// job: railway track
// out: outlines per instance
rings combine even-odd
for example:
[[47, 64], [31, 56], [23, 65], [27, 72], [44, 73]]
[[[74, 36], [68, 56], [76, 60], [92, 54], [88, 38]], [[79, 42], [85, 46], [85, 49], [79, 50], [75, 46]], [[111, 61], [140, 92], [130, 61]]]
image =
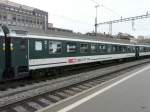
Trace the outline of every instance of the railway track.
[[[55, 80], [59, 78], [68, 76], [75, 75], [80, 73], [89, 71], [94, 70], [100, 68], [102, 68], [118, 64], [119, 63], [114, 62], [116, 63], [112, 63], [108, 62], [110, 63], [105, 64], [107, 63], [101, 64], [99, 63], [87, 64], [83, 66], [76, 67], [69, 69], [65, 70], [63, 74], [62, 72], [61, 75], [58, 75], [58, 73], [54, 75], [45, 76], [41, 77], [27, 77], [20, 79], [12, 80], [1, 82], [0, 83], [0, 92], [6, 91], [10, 89], [15, 89], [21, 87], [23, 87], [27, 85], [31, 85], [35, 83], [37, 83], [35, 84], [39, 83], [55, 79]], [[120, 64], [124, 62], [119, 62]]]
[[132, 62], [120, 64], [119, 65], [113, 66], [108, 67], [85, 72], [83, 73], [78, 73], [80, 74], [64, 77], [63, 77], [59, 79], [44, 81], [40, 83], [36, 83], [32, 85], [29, 85], [15, 89], [9, 89], [6, 91], [0, 91], [0, 112], [33, 112], [41, 109], [49, 105], [52, 105], [62, 100], [72, 96], [95, 86], [103, 83], [119, 76], [127, 72], [132, 70], [149, 63], [150, 59], [143, 59], [145, 60], [140, 60]]

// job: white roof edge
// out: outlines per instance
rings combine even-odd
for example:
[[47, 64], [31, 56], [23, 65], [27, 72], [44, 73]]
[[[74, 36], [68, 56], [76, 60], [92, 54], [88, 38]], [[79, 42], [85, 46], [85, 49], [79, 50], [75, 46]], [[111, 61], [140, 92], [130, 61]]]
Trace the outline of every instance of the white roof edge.
[[29, 35], [26, 37], [31, 38], [43, 39], [47, 39], [58, 40], [64, 40], [68, 41], [66, 40], [74, 41], [87, 42], [100, 43], [104, 43], [113, 44], [126, 45], [131, 45], [135, 46], [137, 45], [131, 44], [120, 43], [112, 42], [106, 42], [102, 41], [90, 40], [76, 39], [71, 38], [59, 37], [54, 37], [50, 36], [52, 37], [47, 36], [43, 36], [33, 35]]
[[86, 42], [101, 43], [115, 44], [122, 45], [126, 45], [139, 46], [143, 46], [150, 47], [150, 45], [139, 45], [135, 44], [137, 45], [131, 43], [131, 44], [122, 43], [114, 42], [101, 41], [91, 40], [76, 39], [71, 38], [59, 37], [50, 36], [46, 36], [32, 35], [19, 35], [12, 32], [11, 31], [10, 36], [18, 37], [27, 38], [42, 39], [49, 39], [56, 40], [60, 40], [64, 41], [62, 40], [66, 41], [64, 40], [68, 41], [66, 40], [71, 41], [75, 41]]
[[114, 42], [98, 41], [94, 40], [90, 40], [76, 39], [71, 38], [59, 37], [45, 36], [31, 35], [26, 36], [29, 38], [45, 39], [49, 39], [56, 40], [67, 40], [74, 41], [87, 42], [100, 43], [105, 43], [112, 44], [125, 45], [139, 46], [143, 46], [150, 47], [150, 45], [136, 45], [131, 43], [131, 44], [120, 43]]

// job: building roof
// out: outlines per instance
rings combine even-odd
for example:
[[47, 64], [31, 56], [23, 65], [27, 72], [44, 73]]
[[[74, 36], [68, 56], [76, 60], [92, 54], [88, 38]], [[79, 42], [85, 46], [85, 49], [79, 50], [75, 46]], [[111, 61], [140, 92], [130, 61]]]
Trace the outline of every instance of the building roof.
[[8, 0], [0, 0], [0, 3], [4, 3], [3, 4], [16, 7], [21, 8], [28, 10], [29, 10], [33, 11], [35, 8], [23, 5], [13, 2], [12, 2]]
[[22, 9], [27, 10], [33, 12], [33, 11], [40, 12], [48, 14], [48, 12], [42, 10], [32, 7], [20, 4], [13, 2], [12, 2], [8, 0], [0, 0], [0, 4], [5, 4], [3, 5], [15, 7], [19, 9]]

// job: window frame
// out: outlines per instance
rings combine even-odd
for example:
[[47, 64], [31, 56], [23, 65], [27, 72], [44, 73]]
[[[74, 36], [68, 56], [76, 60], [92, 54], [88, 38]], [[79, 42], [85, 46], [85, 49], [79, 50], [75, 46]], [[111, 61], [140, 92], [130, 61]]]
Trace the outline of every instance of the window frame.
[[[41, 40], [35, 40], [34, 50], [37, 51], [43, 51], [43, 41]], [[37, 48], [37, 43], [41, 42], [39, 43], [41, 43], [41, 48]]]
[[[57, 40], [50, 40], [50, 41], [48, 41], [48, 54], [52, 55], [52, 54], [61, 54], [63, 49], [62, 48], [63, 48], [62, 42], [61, 41], [57, 41]], [[61, 48], [61, 51], [60, 52], [50, 52], [50, 43], [55, 42], [55, 43], [60, 43], [60, 48]], [[57, 46], [57, 49], [56, 50], [58, 50], [58, 46]], [[58, 44], [57, 44], [58, 45]]]
[[107, 44], [107, 53], [112, 54], [113, 53], [112, 49], [112, 45], [111, 44]]
[[[91, 48], [90, 46], [91, 53], [97, 53], [98, 49], [97, 51], [97, 44], [95, 43], [91, 43]], [[95, 46], [95, 52], [93, 49], [92, 51], [92, 46]]]
[[[66, 45], [66, 52], [68, 53], [77, 53], [77, 43], [73, 42], [67, 42]], [[74, 49], [76, 50], [69, 52], [68, 50], [68, 46], [70, 45], [71, 46], [72, 45], [76, 47]]]
[[98, 48], [100, 53], [107, 53], [107, 45], [105, 44], [99, 44]]
[[[80, 53], [88, 53], [89, 45], [88, 43], [80, 43]], [[87, 50], [86, 48], [87, 52], [82, 52], [81, 47], [82, 44], [87, 45]]]

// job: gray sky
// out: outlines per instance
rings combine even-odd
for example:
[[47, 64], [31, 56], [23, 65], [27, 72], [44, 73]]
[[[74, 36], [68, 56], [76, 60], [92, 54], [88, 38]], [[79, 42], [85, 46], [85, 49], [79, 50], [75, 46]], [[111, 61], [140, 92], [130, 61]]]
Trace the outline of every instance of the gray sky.
[[[93, 31], [94, 29], [95, 8], [94, 7], [96, 4], [90, 0], [9, 0], [19, 3], [44, 10], [48, 12], [49, 12], [49, 22], [54, 24], [55, 27], [65, 28], [67, 29], [71, 29], [77, 32], [81, 32], [84, 33], [89, 31]], [[98, 22], [102, 22], [111, 20], [118, 19], [122, 16], [123, 18], [126, 17], [135, 16], [139, 15], [146, 14], [147, 11], [150, 11], [150, 0], [100, 0], [94, 0], [100, 4], [103, 4], [104, 7], [100, 6], [98, 9]], [[150, 18], [146, 19], [135, 21], [135, 31], [132, 31], [132, 26], [131, 22], [119, 23], [113, 25], [113, 34], [115, 34], [119, 32], [126, 32], [135, 35], [150, 35]], [[108, 32], [108, 25], [98, 26], [98, 31], [103, 32]], [[107, 8], [114, 10], [112, 11], [108, 10]]]

